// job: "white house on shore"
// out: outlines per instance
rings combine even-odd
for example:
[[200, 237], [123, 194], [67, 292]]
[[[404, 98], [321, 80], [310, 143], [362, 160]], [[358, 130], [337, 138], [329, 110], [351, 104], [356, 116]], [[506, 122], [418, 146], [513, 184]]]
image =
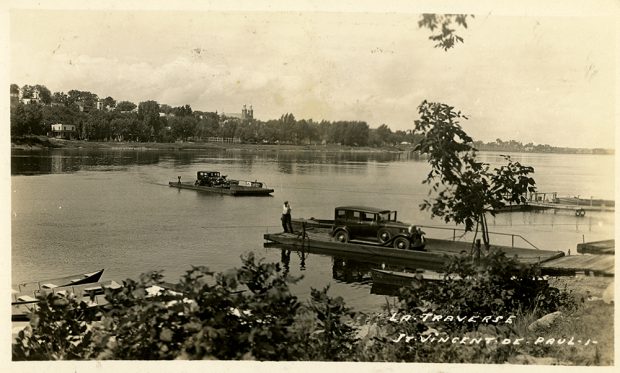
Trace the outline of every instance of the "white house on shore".
[[76, 125], [71, 125], [56, 123], [58, 124], [52, 124], [51, 127], [50, 137], [54, 137], [58, 138], [69, 139], [71, 140], [77, 137]]

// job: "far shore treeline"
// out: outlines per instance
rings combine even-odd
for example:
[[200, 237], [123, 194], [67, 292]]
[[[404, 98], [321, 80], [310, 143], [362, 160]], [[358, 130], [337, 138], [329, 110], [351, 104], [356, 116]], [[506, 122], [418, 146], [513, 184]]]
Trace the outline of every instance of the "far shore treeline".
[[[17, 84], [10, 84], [11, 107], [11, 138], [46, 135], [50, 133], [52, 124], [75, 125], [75, 139], [91, 141], [155, 142], [168, 143], [180, 141], [204, 142], [214, 138], [222, 138], [250, 144], [290, 144], [297, 145], [320, 144], [337, 144], [348, 146], [390, 147], [416, 144], [421, 139], [410, 129], [392, 131], [386, 123], [372, 129], [365, 121], [315, 121], [311, 119], [296, 119], [292, 113], [285, 113], [280, 118], [263, 121], [255, 119], [251, 116], [240, 116], [222, 113], [193, 110], [189, 105], [174, 107], [151, 100], [135, 103], [128, 101], [118, 101], [111, 97], [100, 98], [97, 94], [87, 91], [73, 90], [53, 93], [43, 85], [25, 85], [20, 88]], [[494, 142], [475, 141], [474, 146], [480, 150], [493, 150], [519, 152], [542, 152], [611, 154], [614, 150], [602, 149], [577, 149], [530, 143], [526, 144], [513, 140], [505, 141], [498, 139]]]

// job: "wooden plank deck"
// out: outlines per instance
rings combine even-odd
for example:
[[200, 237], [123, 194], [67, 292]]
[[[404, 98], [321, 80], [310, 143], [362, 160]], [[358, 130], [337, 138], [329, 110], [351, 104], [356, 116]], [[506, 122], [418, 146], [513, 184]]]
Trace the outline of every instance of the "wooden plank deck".
[[615, 239], [610, 239], [612, 240], [607, 240], [591, 242], [583, 243], [577, 245], [577, 253], [588, 254], [611, 255], [615, 254]]
[[[450, 256], [469, 255], [471, 248], [471, 242], [431, 239], [426, 240], [426, 251], [402, 250], [362, 241], [353, 241], [349, 243], [341, 243], [336, 241], [327, 234], [309, 231], [305, 240], [301, 239], [300, 234], [286, 233], [265, 234], [263, 238], [269, 242], [285, 246], [290, 249], [328, 255], [335, 255], [356, 258], [365, 258], [373, 261], [403, 263], [417, 268], [440, 269], [448, 260]], [[508, 257], [514, 257], [522, 263], [542, 263], [563, 256], [563, 252], [499, 246], [495, 248], [505, 252]]]
[[[426, 251], [401, 250], [361, 241], [353, 242], [344, 244], [336, 241], [323, 231], [307, 231], [307, 238], [303, 241], [298, 233], [283, 233], [265, 234], [264, 239], [283, 248], [312, 253], [327, 255], [336, 255], [349, 258], [408, 265], [419, 268], [438, 270], [447, 262], [449, 256], [462, 255], [469, 255], [472, 244], [468, 242], [434, 239], [427, 239]], [[514, 257], [520, 262], [532, 264], [539, 263], [543, 273], [548, 275], [571, 276], [581, 273], [602, 276], [614, 276], [615, 270], [614, 255], [594, 255], [590, 254], [565, 256], [563, 252], [501, 246], [499, 249], [505, 252], [507, 256]], [[609, 245], [610, 240], [595, 242], [589, 244]]]
[[611, 255], [597, 255], [585, 254], [583, 255], [578, 255], [566, 256], [554, 259], [541, 264], [543, 274], [556, 275], [574, 275], [580, 272], [587, 274], [590, 274], [604, 276], [614, 276], [615, 268], [615, 258]]

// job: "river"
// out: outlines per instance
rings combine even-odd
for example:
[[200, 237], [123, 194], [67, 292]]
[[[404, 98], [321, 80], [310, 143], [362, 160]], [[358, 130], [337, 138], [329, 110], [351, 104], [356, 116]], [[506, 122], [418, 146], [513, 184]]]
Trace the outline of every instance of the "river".
[[[431, 219], [429, 213], [420, 211], [418, 205], [427, 197], [428, 187], [421, 182], [430, 169], [426, 161], [401, 153], [324, 152], [319, 148], [295, 151], [187, 150], [58, 149], [35, 151], [13, 150], [11, 159], [12, 255], [11, 276], [13, 283], [55, 277], [105, 268], [103, 280], [137, 279], [141, 273], [162, 269], [166, 280], [175, 281], [193, 265], [204, 265], [217, 272], [241, 265], [240, 256], [250, 251], [270, 262], [281, 261], [281, 250], [264, 247], [263, 233], [282, 231], [279, 218], [283, 200], [291, 201], [293, 217], [331, 218], [337, 205], [365, 205], [399, 210], [399, 220], [429, 226], [446, 227], [440, 219]], [[540, 248], [575, 252], [577, 243], [614, 238], [614, 214], [610, 212], [590, 212], [584, 217], [577, 217], [571, 211], [506, 213], [488, 218], [492, 231], [519, 234]], [[512, 154], [514, 160], [534, 167], [538, 190], [565, 195], [614, 199], [614, 155]], [[320, 288], [329, 285], [331, 294], [343, 296], [349, 306], [364, 311], [378, 310], [385, 301], [385, 296], [373, 294], [366, 265], [314, 254], [303, 258], [294, 252], [287, 264], [291, 275], [303, 275], [303, 279], [292, 288], [303, 300], [309, 296], [311, 287]], [[238, 197], [215, 195], [168, 187], [168, 181], [194, 180], [197, 170], [217, 170], [231, 178], [262, 181], [275, 190], [272, 197]], [[502, 160], [499, 153], [484, 152], [478, 155], [493, 166]], [[436, 231], [440, 238], [451, 233]]]

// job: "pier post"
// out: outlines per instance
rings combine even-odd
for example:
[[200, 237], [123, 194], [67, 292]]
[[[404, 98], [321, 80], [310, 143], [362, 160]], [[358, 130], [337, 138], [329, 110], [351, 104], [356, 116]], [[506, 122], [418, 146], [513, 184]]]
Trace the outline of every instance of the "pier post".
[[474, 259], [475, 263], [479, 263], [481, 254], [481, 240], [479, 239], [477, 239], [475, 244]]

